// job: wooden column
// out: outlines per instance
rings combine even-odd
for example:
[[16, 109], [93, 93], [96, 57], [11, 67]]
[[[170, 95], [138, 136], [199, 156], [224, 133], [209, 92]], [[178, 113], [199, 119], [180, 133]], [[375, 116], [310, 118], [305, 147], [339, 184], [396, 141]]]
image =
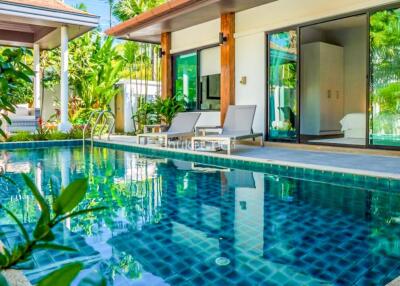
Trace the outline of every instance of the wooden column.
[[162, 33], [161, 38], [161, 47], [163, 54], [162, 53], [161, 66], [161, 80], [162, 98], [172, 97], [172, 67], [170, 49], [171, 51], [171, 33]]
[[221, 15], [221, 31], [226, 39], [226, 40], [221, 46], [221, 124], [223, 124], [225, 119], [226, 113], [229, 105], [235, 105], [235, 41], [234, 37], [235, 29], [235, 13], [227, 13]]

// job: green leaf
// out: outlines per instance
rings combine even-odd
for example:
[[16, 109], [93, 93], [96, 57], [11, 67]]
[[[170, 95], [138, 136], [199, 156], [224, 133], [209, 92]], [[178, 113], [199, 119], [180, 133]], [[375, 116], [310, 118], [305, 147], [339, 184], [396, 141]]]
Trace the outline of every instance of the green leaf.
[[0, 271], [0, 286], [9, 286], [9, 285], [6, 279]]
[[57, 270], [52, 272], [41, 280], [38, 284], [38, 286], [70, 286], [71, 283], [76, 277], [83, 268], [83, 264], [78, 262], [79, 263], [74, 263], [68, 264]]
[[0, 205], [0, 209], [2, 208], [17, 224], [19, 228], [20, 229], [23, 236], [27, 243], [28, 241], [29, 243], [30, 239], [29, 235], [27, 231], [20, 220], [15, 216], [12, 212], [5, 208]]
[[42, 227], [35, 229], [34, 235], [36, 239], [38, 239], [49, 242], [55, 240], [55, 236], [51, 229], [48, 225], [43, 225]]
[[49, 226], [50, 218], [50, 210], [48, 205], [44, 198], [39, 191], [37, 187], [32, 181], [26, 174], [22, 174], [22, 176], [27, 186], [29, 187], [33, 194], [35, 198], [39, 204], [41, 211], [41, 215], [36, 225], [34, 232], [34, 237], [37, 239], [41, 239], [47, 237], [48, 237], [50, 230]]
[[9, 260], [9, 258], [6, 254], [0, 253], [0, 266], [4, 266], [8, 264]]
[[58, 215], [67, 213], [73, 210], [83, 199], [86, 193], [88, 186], [88, 181], [86, 177], [82, 179], [78, 179], [70, 184], [62, 191], [60, 196], [56, 200], [53, 205], [54, 212]]
[[77, 249], [66, 246], [61, 245], [57, 244], [49, 243], [39, 243], [41, 244], [37, 244], [33, 247], [36, 249], [42, 249], [55, 250], [64, 251], [73, 252], [77, 252]]

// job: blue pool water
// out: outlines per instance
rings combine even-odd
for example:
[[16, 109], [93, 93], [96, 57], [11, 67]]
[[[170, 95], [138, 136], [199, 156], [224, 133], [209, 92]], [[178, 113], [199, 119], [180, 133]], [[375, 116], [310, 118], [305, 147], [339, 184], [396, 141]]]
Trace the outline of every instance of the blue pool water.
[[[107, 206], [108, 210], [72, 219], [57, 229], [58, 242], [78, 248], [80, 253], [36, 252], [25, 273], [32, 282], [65, 263], [78, 260], [85, 262], [86, 268], [77, 280], [87, 276], [103, 275], [111, 285], [384, 285], [400, 275], [400, 194], [392, 191], [354, 188], [241, 170], [223, 168], [191, 162], [143, 156], [139, 154], [103, 148], [94, 148], [93, 153], [75, 148], [51, 148], [31, 150], [2, 151], [1, 164], [9, 176], [21, 183], [18, 173], [27, 172], [42, 188], [42, 192], [50, 198], [48, 179], [53, 178], [61, 185], [81, 176], [89, 176], [90, 190], [80, 208]], [[29, 192], [24, 189], [20, 190], [4, 181], [0, 190], [0, 202], [17, 214], [28, 228], [32, 228], [38, 213], [38, 207]], [[19, 241], [16, 227], [5, 214], [0, 214], [0, 238], [9, 246]]]

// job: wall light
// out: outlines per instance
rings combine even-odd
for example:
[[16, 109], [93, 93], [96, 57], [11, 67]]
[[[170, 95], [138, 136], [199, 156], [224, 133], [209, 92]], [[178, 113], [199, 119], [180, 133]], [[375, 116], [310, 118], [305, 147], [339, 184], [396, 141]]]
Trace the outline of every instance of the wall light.
[[223, 34], [225, 33], [221, 32], [219, 34], [219, 44], [222, 45], [228, 41], [228, 37]]

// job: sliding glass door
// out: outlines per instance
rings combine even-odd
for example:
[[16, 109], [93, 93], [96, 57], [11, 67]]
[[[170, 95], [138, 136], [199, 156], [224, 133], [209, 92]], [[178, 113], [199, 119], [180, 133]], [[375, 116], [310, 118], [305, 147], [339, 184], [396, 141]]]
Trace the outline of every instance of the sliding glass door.
[[392, 9], [375, 12], [370, 15], [370, 66], [371, 78], [369, 103], [370, 101], [369, 136], [369, 144], [377, 146], [400, 146], [400, 9]]
[[197, 52], [192, 52], [190, 53], [182, 54], [174, 57], [174, 69], [175, 73], [174, 86], [174, 94], [175, 98], [184, 102], [187, 111], [197, 110], [197, 100], [198, 78], [198, 56]]
[[269, 115], [268, 122], [268, 128], [269, 140], [297, 141], [297, 114], [298, 110], [297, 93], [297, 61], [298, 57], [297, 44], [297, 30], [287, 31], [269, 34], [268, 39], [268, 96]]

